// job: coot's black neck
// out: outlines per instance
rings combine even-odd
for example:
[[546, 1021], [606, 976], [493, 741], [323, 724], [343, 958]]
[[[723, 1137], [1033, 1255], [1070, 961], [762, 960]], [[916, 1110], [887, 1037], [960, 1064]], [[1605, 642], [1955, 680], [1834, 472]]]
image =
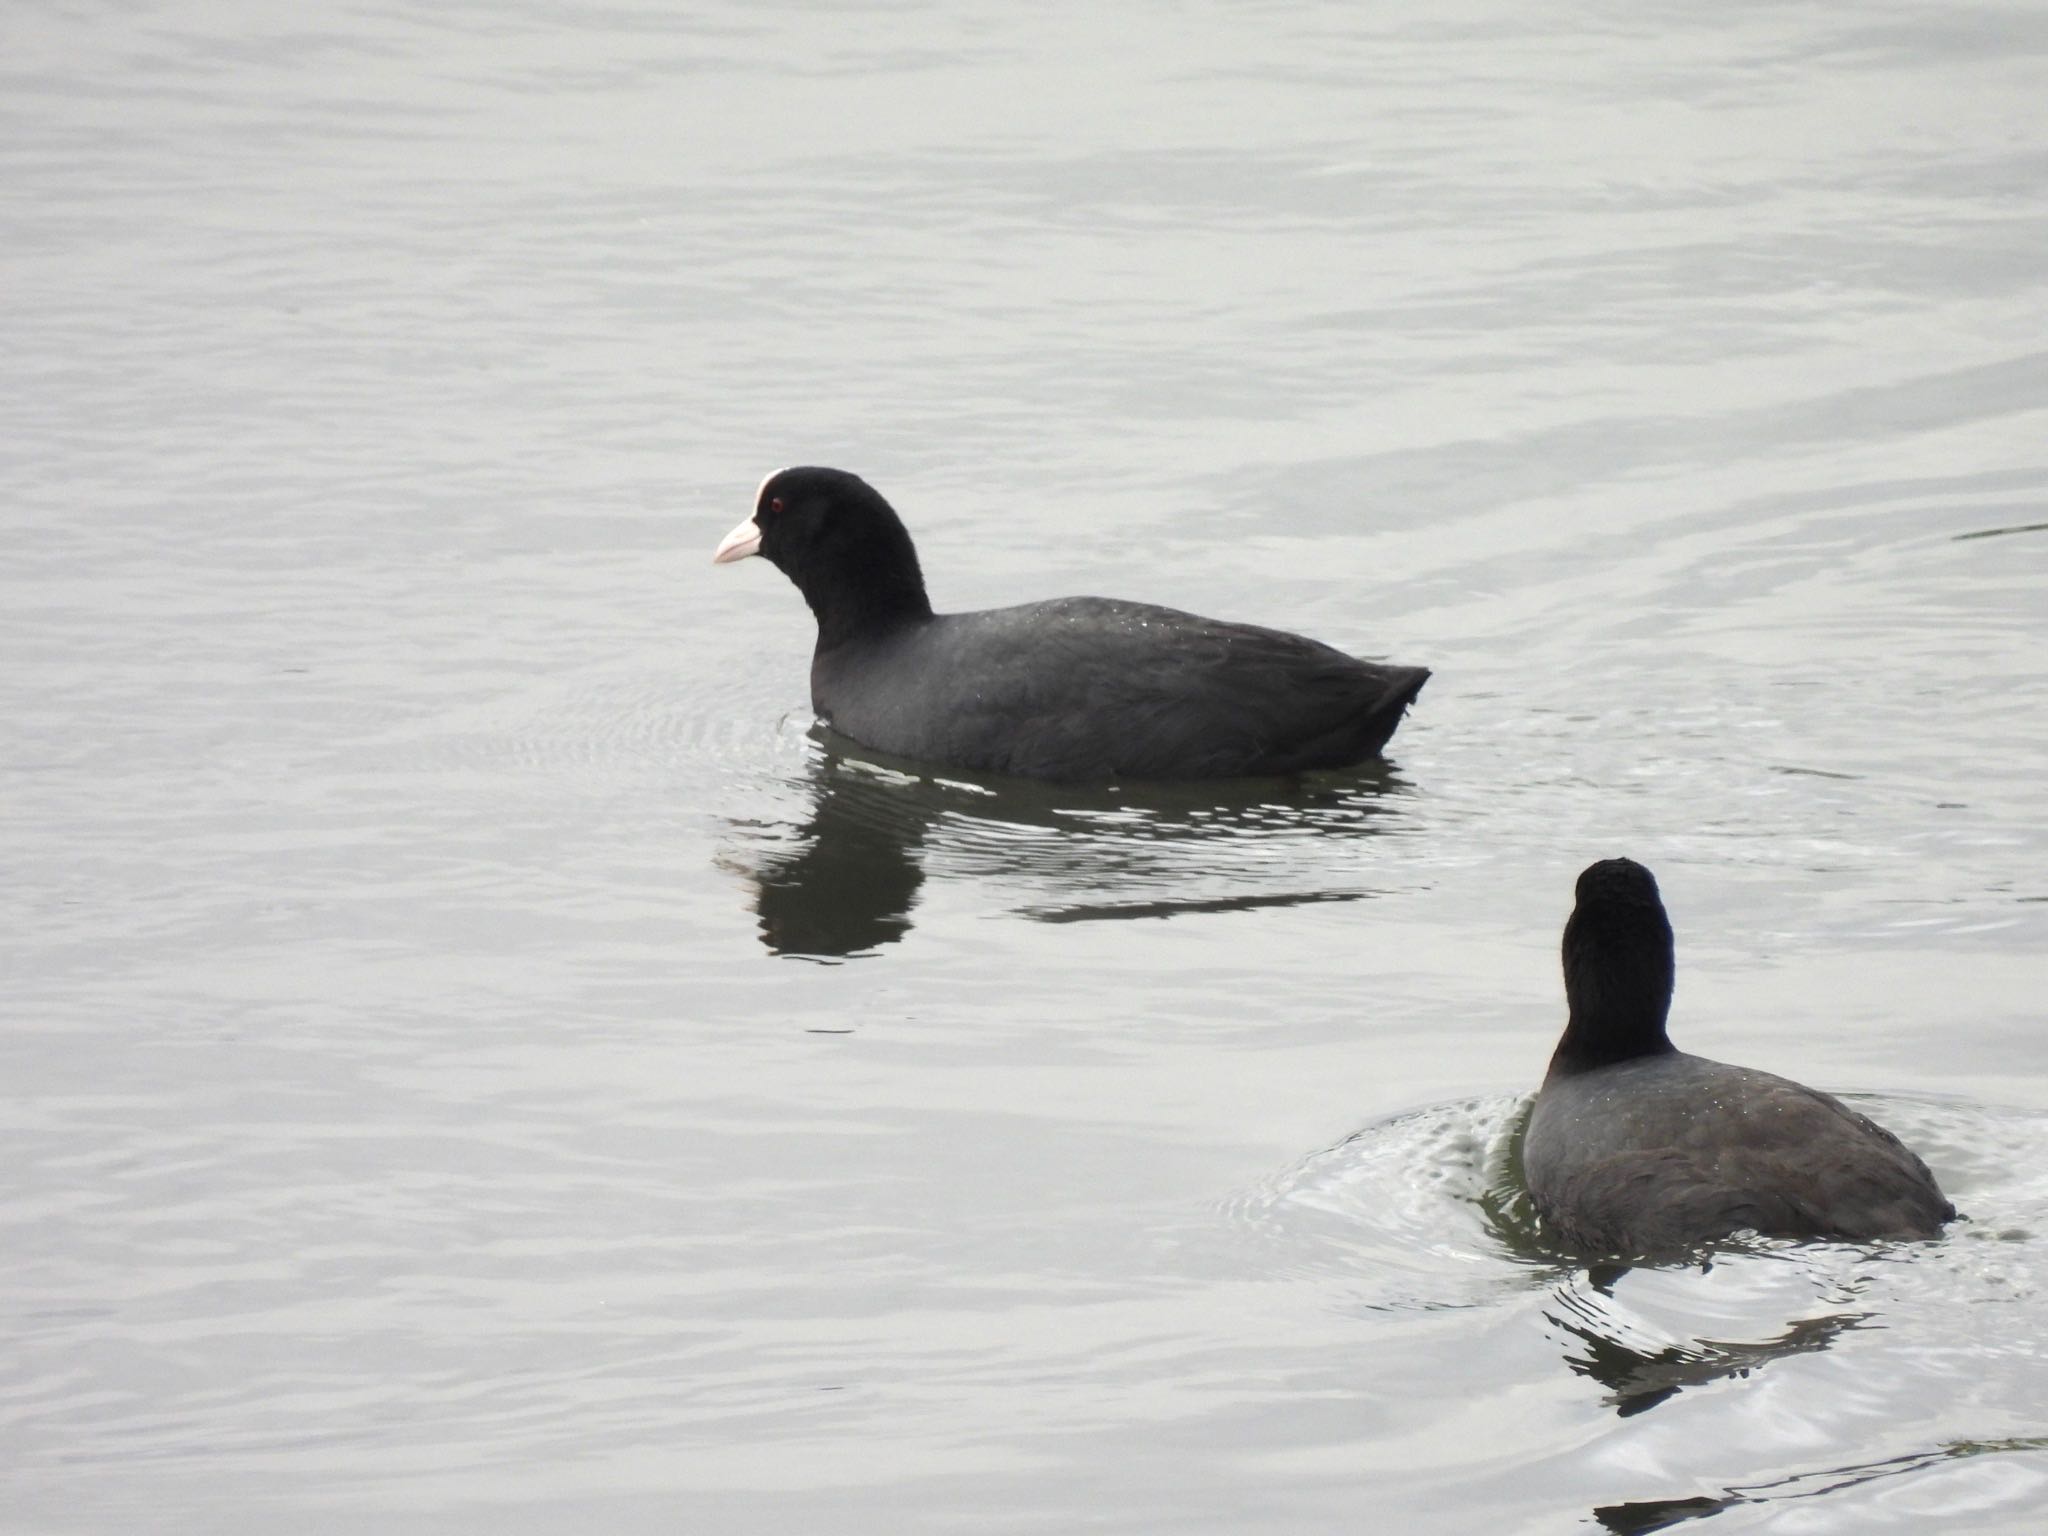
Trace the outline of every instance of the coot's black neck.
[[818, 648], [825, 651], [852, 640], [881, 638], [898, 630], [930, 619], [933, 615], [915, 549], [902, 524], [891, 513], [863, 529], [857, 543], [816, 548], [785, 568], [811, 609], [819, 626]]
[[1671, 929], [1660, 906], [1580, 906], [1566, 926], [1562, 952], [1570, 1019], [1550, 1062], [1550, 1076], [1569, 1075], [1631, 1059], [1675, 1053], [1667, 1033], [1667, 1019], [1674, 985], [1675, 967]]

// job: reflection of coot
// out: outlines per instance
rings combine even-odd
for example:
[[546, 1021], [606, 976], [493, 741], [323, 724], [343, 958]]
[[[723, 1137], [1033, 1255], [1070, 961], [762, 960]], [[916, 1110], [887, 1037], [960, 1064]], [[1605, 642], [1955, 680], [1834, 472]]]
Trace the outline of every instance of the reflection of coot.
[[1664, 1530], [1683, 1521], [1711, 1516], [1743, 1501], [1736, 1497], [1695, 1496], [1666, 1500], [1636, 1501], [1624, 1504], [1596, 1507], [1592, 1513], [1603, 1529], [1615, 1536], [1646, 1536], [1652, 1532]]
[[[1371, 893], [1350, 883], [1301, 885], [1316, 872], [1315, 850], [1342, 850], [1341, 873], [1353, 877], [1359, 838], [1390, 826], [1406, 783], [1384, 765], [1302, 779], [1106, 790], [1011, 779], [958, 782], [921, 776], [908, 764], [854, 747], [820, 728], [813, 734], [822, 749], [808, 761], [811, 814], [791, 832], [793, 845], [752, 860], [762, 943], [775, 954], [833, 959], [867, 954], [903, 938], [927, 873], [990, 878], [1026, 887], [1019, 914], [1047, 923], [1169, 917], [1179, 914], [1358, 899]], [[1283, 870], [1289, 889], [1260, 888]], [[1291, 844], [1303, 857], [1274, 858]]]
[[1592, 1517], [1613, 1536], [1644, 1536], [1745, 1505], [1763, 1505], [1780, 1501], [1839, 1494], [1844, 1490], [1932, 1469], [1946, 1462], [1997, 1451], [2039, 1449], [2033, 1441], [2023, 1440], [1991, 1442], [1957, 1441], [1886, 1458], [1844, 1465], [1826, 1466], [1727, 1488], [1717, 1494], [1646, 1500], [1596, 1507]]
[[912, 785], [890, 783], [828, 763], [819, 775], [812, 813], [797, 833], [801, 841], [796, 851], [764, 860], [756, 876], [761, 939], [769, 950], [782, 955], [842, 958], [868, 953], [900, 939], [911, 928], [910, 912], [924, 880], [922, 848], [929, 815]]
[[1750, 1373], [1777, 1359], [1825, 1350], [1841, 1335], [1867, 1322], [1867, 1313], [1845, 1312], [1792, 1320], [1776, 1335], [1756, 1342], [1691, 1340], [1644, 1346], [1625, 1337], [1630, 1330], [1610, 1314], [1609, 1298], [1622, 1270], [1594, 1270], [1587, 1290], [1572, 1282], [1560, 1287], [1550, 1319], [1584, 1344], [1584, 1351], [1566, 1357], [1571, 1369], [1606, 1386], [1618, 1417], [1630, 1417], [1656, 1407], [1686, 1389]]

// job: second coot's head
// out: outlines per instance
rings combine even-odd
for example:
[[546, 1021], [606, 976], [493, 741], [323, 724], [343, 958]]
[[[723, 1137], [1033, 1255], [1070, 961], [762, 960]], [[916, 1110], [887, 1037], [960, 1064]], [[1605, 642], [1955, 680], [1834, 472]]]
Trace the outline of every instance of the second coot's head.
[[1655, 879], [1647, 868], [1623, 857], [1590, 864], [1577, 879], [1575, 908], [1563, 932], [1562, 957], [1570, 1020], [1552, 1067], [1585, 1067], [1672, 1051], [1666, 1030], [1675, 977], [1674, 938]]

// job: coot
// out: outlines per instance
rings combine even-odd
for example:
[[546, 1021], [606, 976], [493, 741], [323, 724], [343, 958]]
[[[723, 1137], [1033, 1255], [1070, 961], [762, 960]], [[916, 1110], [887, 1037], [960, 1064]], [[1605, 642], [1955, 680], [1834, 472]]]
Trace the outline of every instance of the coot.
[[819, 623], [811, 674], [812, 706], [835, 730], [868, 747], [938, 765], [1056, 780], [1189, 779], [1278, 774], [1355, 764], [1378, 754], [1430, 674], [1427, 669], [1367, 663], [1299, 635], [1133, 602], [1081, 596], [978, 612], [934, 614], [909, 534], [887, 501], [855, 474], [801, 466], [770, 474], [756, 493], [754, 512], [717, 546], [717, 564], [759, 553], [798, 586]]
[[1561, 950], [1570, 1015], [1529, 1120], [1522, 1154], [1527, 1185], [1540, 1217], [1571, 1247], [1589, 1255], [1672, 1255], [1738, 1233], [1861, 1240], [1931, 1237], [1956, 1214], [1924, 1163], [1895, 1136], [1833, 1097], [1777, 1076], [1681, 1053], [1667, 1039], [1666, 1020], [1674, 982], [1673, 936], [1655, 881], [1648, 869], [1625, 858], [1595, 862], [1580, 875]]

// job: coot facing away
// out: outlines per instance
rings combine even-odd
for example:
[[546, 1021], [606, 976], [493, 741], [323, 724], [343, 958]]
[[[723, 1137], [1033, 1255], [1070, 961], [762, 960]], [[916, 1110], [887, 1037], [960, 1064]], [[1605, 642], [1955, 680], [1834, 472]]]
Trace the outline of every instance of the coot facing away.
[[1932, 1237], [1955, 1213], [1923, 1161], [1889, 1132], [1832, 1096], [1767, 1073], [1678, 1052], [1665, 1032], [1675, 973], [1672, 932], [1652, 873], [1628, 859], [1595, 862], [1580, 875], [1562, 946], [1569, 1019], [1531, 1113], [1523, 1148], [1524, 1173], [1540, 1217], [1571, 1247], [1589, 1256], [1671, 1256], [1747, 1230], [1766, 1235], [1864, 1240]]
[[890, 504], [858, 476], [826, 467], [779, 470], [762, 482], [752, 515], [718, 545], [717, 564], [761, 554], [794, 581], [818, 620], [811, 674], [812, 706], [836, 731], [871, 748], [946, 766], [1056, 780], [1191, 779], [1280, 774], [1355, 764], [1377, 755], [1430, 675], [1427, 669], [1364, 662], [1308, 638], [1264, 627], [1218, 621], [1160, 606], [1092, 597], [1075, 597], [978, 612], [934, 614], [910, 536]]

